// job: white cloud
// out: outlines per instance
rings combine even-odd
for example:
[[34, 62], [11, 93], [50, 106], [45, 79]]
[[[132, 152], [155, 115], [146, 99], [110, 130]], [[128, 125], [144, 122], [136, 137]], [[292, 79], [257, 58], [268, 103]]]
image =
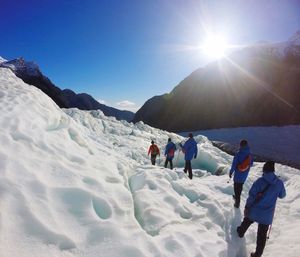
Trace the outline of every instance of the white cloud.
[[104, 105], [116, 108], [120, 110], [127, 110], [132, 112], [136, 112], [140, 107], [141, 106], [137, 106], [136, 103], [132, 102], [133, 101], [125, 100], [121, 101], [114, 104], [111, 103], [111, 102], [101, 99], [97, 99], [97, 100], [100, 104], [104, 104]]
[[107, 105], [107, 102], [106, 101], [102, 99], [98, 99], [97, 101], [101, 104], [103, 104]]
[[123, 110], [127, 110], [129, 111], [136, 112], [140, 107], [135, 104], [135, 103], [128, 100], [124, 100], [122, 101], [121, 101], [117, 103], [116, 104], [116, 108]]
[[130, 101], [126, 100], [123, 101], [119, 102], [116, 104], [116, 105], [120, 107], [132, 107], [136, 105], [136, 104]]

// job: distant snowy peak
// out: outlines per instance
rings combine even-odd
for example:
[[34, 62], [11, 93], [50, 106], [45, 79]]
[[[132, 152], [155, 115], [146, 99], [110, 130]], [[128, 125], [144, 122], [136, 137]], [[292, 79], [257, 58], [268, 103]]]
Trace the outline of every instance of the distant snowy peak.
[[3, 58], [0, 56], [0, 64], [7, 61], [7, 60]]
[[15, 59], [14, 59], [10, 61], [3, 60], [5, 61], [1, 63], [1, 59], [0, 62], [1, 67], [3, 67], [11, 69], [13, 72], [18, 73], [24, 73], [29, 76], [40, 76], [41, 74], [41, 72], [38, 65], [35, 63], [31, 61], [25, 61], [22, 57]]
[[41, 71], [36, 63], [31, 61], [26, 61], [21, 57], [16, 59], [8, 61], [2, 58], [3, 62], [0, 61], [0, 68], [7, 68], [11, 70], [16, 76], [20, 78], [26, 83], [34, 86], [40, 89], [52, 99], [59, 107], [64, 108], [77, 108], [83, 110], [96, 110], [100, 109], [107, 116], [112, 116], [119, 120], [133, 121], [134, 113], [129, 111], [122, 111], [118, 109], [101, 104], [97, 101], [91, 96], [87, 94], [77, 94], [71, 90], [62, 90], [53, 84]]
[[298, 31], [291, 37], [289, 37], [291, 38], [287, 41], [290, 42], [290, 44], [300, 46], [300, 30]]
[[272, 52], [276, 54], [280, 57], [286, 57], [291, 55], [300, 57], [300, 31], [298, 31], [291, 37], [290, 37], [288, 41], [284, 42], [274, 43], [269, 46]]

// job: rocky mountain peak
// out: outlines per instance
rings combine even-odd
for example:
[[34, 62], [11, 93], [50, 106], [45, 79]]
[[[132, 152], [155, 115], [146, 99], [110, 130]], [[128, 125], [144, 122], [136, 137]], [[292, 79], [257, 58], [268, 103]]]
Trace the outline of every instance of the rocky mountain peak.
[[0, 64], [2, 68], [3, 67], [11, 69], [13, 72], [18, 73], [23, 73], [24, 75], [33, 76], [38, 76], [42, 75], [41, 71], [40, 71], [39, 67], [35, 62], [31, 61], [27, 61], [22, 57], [20, 57], [9, 61], [4, 61]]
[[294, 35], [290, 37], [288, 41], [291, 43], [291, 44], [300, 46], [300, 30], [298, 31], [294, 34]]

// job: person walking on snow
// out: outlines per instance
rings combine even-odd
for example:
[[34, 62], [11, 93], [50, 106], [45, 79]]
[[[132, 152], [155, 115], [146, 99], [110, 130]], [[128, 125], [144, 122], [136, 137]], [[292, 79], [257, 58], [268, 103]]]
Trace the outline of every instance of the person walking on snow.
[[273, 161], [269, 161], [264, 164], [262, 177], [261, 177], [254, 182], [249, 192], [249, 196], [246, 203], [244, 214], [244, 219], [240, 226], [237, 228], [237, 232], [240, 238], [242, 238], [249, 227], [254, 221], [258, 223], [256, 250], [255, 252], [251, 253], [251, 257], [258, 257], [262, 256], [266, 242], [267, 236], [267, 232], [273, 220], [277, 198], [284, 198], [286, 195], [285, 187], [281, 179], [274, 174], [275, 170]]
[[160, 155], [160, 151], [158, 147], [154, 142], [152, 139], [151, 144], [148, 151], [148, 157], [151, 152], [151, 161], [152, 165], [155, 165], [157, 155], [161, 156]]
[[189, 133], [189, 139], [185, 142], [183, 146], [182, 145], [180, 142], [180, 147], [181, 147], [183, 152], [185, 155], [185, 166], [184, 171], [186, 174], [188, 170], [189, 176], [189, 178], [192, 179], [193, 177], [191, 162], [192, 158], [196, 159], [198, 151], [197, 148], [197, 144], [193, 137], [193, 133]]
[[171, 140], [171, 138], [169, 138], [168, 141], [167, 146], [166, 144], [165, 152], [164, 154], [166, 158], [164, 166], [166, 168], [168, 164], [168, 162], [170, 163], [170, 167], [171, 171], [173, 169], [173, 165], [172, 161], [174, 157], [174, 154], [176, 150], [176, 146]]
[[233, 172], [234, 174], [234, 194], [235, 202], [234, 207], [239, 208], [240, 204], [240, 199], [243, 187], [243, 185], [247, 178], [250, 170], [250, 168], [253, 164], [253, 157], [250, 151], [247, 140], [244, 139], [240, 141], [240, 147], [238, 151], [235, 155], [232, 164], [230, 171], [229, 176], [231, 179]]

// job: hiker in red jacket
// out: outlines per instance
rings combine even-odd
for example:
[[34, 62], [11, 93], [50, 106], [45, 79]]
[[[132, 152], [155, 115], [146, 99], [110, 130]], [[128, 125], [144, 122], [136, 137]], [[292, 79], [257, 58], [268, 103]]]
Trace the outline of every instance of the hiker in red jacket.
[[160, 151], [157, 145], [153, 143], [155, 142], [152, 139], [151, 144], [148, 151], [148, 157], [151, 152], [151, 161], [152, 165], [155, 165], [156, 160], [156, 156], [159, 155], [160, 157]]

